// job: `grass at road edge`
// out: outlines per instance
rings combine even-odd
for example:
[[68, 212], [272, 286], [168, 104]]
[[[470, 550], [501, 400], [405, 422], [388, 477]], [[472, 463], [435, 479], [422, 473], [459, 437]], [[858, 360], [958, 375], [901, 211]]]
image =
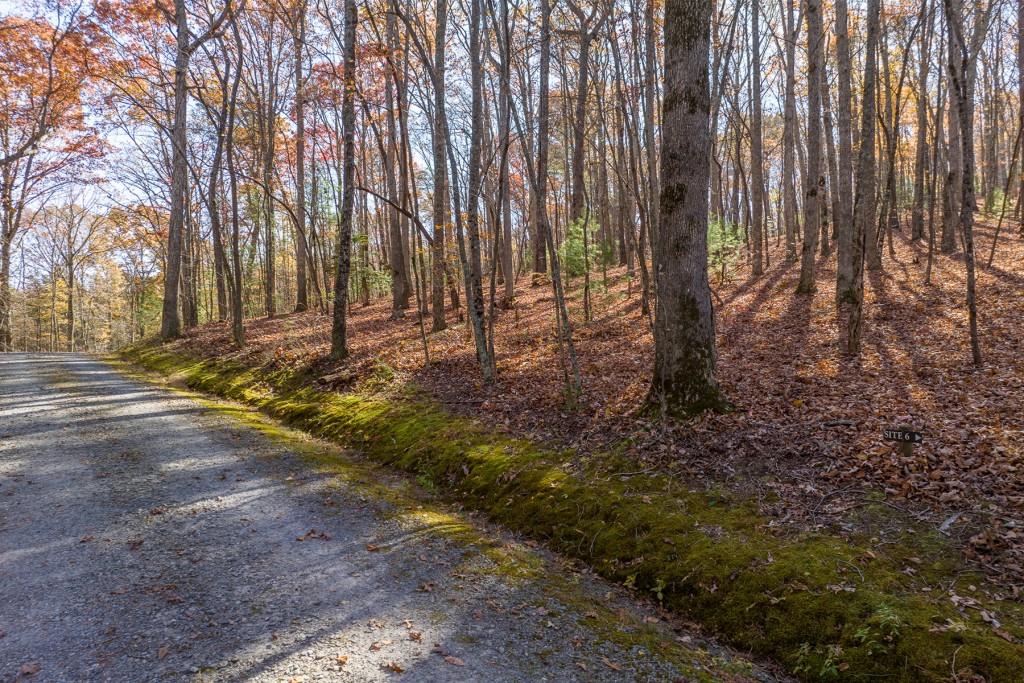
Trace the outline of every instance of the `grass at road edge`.
[[[491, 520], [543, 542], [556, 551], [587, 562], [599, 574], [646, 594], [738, 647], [771, 657], [805, 680], [941, 681], [975, 674], [991, 681], [1018, 681], [1024, 668], [1020, 609], [1015, 603], [977, 600], [977, 610], [954, 604], [950, 593], [984, 578], [970, 573], [938, 534], [914, 534], [903, 544], [874, 547], [868, 538], [849, 541], [821, 534], [781, 535], [748, 504], [713, 493], [689, 490], [676, 481], [660, 475], [627, 475], [631, 463], [611, 454], [580, 464], [571, 453], [554, 451], [496, 433], [423, 400], [400, 400], [356, 393], [341, 394], [314, 388], [307, 379], [284, 371], [193, 358], [163, 346], [140, 345], [123, 351], [121, 358], [205, 392], [243, 402], [304, 431], [360, 450], [374, 461], [403, 470], [466, 507], [486, 513]], [[1004, 622], [997, 630], [982, 614], [996, 615]], [[905, 571], [912, 556], [913, 573]]]

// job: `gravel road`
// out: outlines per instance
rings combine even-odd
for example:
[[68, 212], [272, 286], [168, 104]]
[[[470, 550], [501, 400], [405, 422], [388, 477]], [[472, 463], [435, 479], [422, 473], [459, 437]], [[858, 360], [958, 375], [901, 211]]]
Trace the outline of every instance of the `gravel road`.
[[[447, 524], [396, 514], [396, 498], [368, 495], [366, 489], [315, 469], [295, 448], [189, 396], [129, 379], [96, 358], [72, 354], [0, 354], [0, 681], [515, 681], [783, 681], [767, 668], [668, 621], [621, 590], [467, 516], [456, 516], [490, 542], [477, 544], [445, 532]], [[514, 548], [535, 570], [525, 578], [496, 561], [492, 548]], [[411, 488], [407, 478], [382, 476], [398, 492]]]

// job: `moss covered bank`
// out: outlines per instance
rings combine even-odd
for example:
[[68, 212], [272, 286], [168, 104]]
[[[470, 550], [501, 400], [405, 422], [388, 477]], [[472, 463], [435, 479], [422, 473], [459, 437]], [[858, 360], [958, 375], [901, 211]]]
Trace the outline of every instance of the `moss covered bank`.
[[[973, 579], [941, 538], [916, 535], [903, 546], [872, 547], [868, 538], [858, 543], [823, 535], [780, 536], [748, 505], [712, 493], [691, 491], [665, 476], [628, 476], [629, 464], [611, 455], [580, 465], [570, 454], [543, 449], [529, 442], [497, 434], [427, 402], [393, 400], [357, 393], [342, 394], [315, 389], [307, 379], [285, 372], [192, 358], [162, 346], [139, 346], [124, 351], [123, 358], [153, 371], [177, 377], [192, 388], [247, 403], [306, 431], [361, 450], [372, 459], [412, 473], [468, 507], [486, 512], [491, 519], [590, 564], [600, 574], [651, 596], [741, 648], [772, 657], [805, 680], [943, 681], [972, 675], [999, 682], [1024, 681], [1024, 652], [1019, 606], [1007, 602], [982, 605], [1003, 622], [998, 630], [982, 618], [982, 610], [955, 606], [950, 594]], [[914, 572], [905, 572], [908, 557], [914, 558]]]

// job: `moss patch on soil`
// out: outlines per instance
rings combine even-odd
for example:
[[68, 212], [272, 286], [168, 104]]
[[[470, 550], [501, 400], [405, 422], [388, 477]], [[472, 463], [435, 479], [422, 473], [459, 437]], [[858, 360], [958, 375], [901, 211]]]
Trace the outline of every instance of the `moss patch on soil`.
[[750, 505], [715, 492], [690, 490], [665, 475], [629, 475], [630, 462], [611, 454], [581, 463], [569, 452], [559, 452], [495, 433], [426, 401], [355, 392], [344, 394], [314, 388], [310, 379], [270, 367], [256, 368], [213, 360], [198, 360], [161, 346], [136, 346], [122, 353], [125, 359], [198, 390], [241, 401], [302, 430], [362, 451], [370, 459], [408, 472], [464, 506], [486, 513], [491, 520], [541, 541], [553, 549], [586, 562], [602, 576], [635, 589], [742, 648], [771, 657], [805, 680], [939, 681], [979, 674], [989, 681], [1017, 681], [1024, 670], [1020, 605], [968, 593], [967, 585], [983, 583], [983, 578], [968, 571], [938, 533], [908, 533], [904, 543], [879, 547], [869, 539], [846, 540], [826, 535], [781, 533]]

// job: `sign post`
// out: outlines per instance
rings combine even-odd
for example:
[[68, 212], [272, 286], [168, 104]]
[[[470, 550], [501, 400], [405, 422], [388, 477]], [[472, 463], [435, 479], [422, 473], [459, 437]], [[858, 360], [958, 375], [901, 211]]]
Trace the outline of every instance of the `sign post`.
[[912, 455], [914, 446], [923, 443], [923, 433], [914, 430], [914, 428], [908, 425], [898, 425], [900, 426], [884, 429], [883, 436], [886, 440], [899, 443], [902, 455], [908, 456]]

